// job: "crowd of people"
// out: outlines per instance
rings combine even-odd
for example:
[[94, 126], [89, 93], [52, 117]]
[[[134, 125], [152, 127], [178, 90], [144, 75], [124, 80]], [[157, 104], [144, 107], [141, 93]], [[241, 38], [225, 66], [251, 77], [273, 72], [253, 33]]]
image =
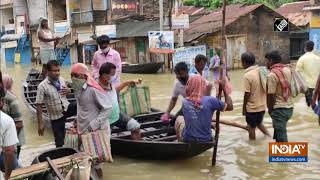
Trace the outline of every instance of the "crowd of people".
[[[100, 48], [94, 55], [92, 66], [93, 70], [91, 74], [87, 66], [81, 63], [74, 64], [71, 68], [71, 86], [77, 102], [69, 103], [66, 96], [71, 93], [68, 83], [60, 76], [60, 65], [58, 61], [54, 60], [45, 61], [44, 80], [38, 85], [36, 100], [37, 108], [38, 136], [44, 136], [45, 124], [42, 116], [45, 106], [51, 125], [56, 147], [63, 147], [66, 131], [65, 127], [66, 119], [72, 116], [76, 116], [74, 124], [78, 135], [105, 129], [110, 135], [113, 125], [131, 132], [131, 138], [135, 140], [141, 139], [140, 126], [139, 122], [121, 111], [118, 100], [120, 91], [126, 87], [141, 83], [141, 80], [127, 81], [121, 84], [121, 61], [119, 53], [115, 50], [109, 47], [110, 39], [104, 35], [97, 38], [97, 42]], [[242, 54], [241, 61], [245, 70], [243, 75], [244, 97], [242, 113], [245, 117], [249, 134], [249, 139], [254, 140], [256, 136], [255, 131], [257, 127], [264, 135], [272, 137], [263, 123], [264, 115], [267, 110], [271, 117], [274, 130], [273, 138], [278, 142], [287, 142], [287, 123], [293, 115], [293, 98], [291, 94], [292, 72], [296, 71], [301, 73], [305, 80], [308, 87], [306, 94], [307, 105], [312, 107], [315, 113], [319, 114], [319, 125], [320, 123], [320, 106], [318, 101], [320, 97], [320, 58], [313, 51], [314, 42], [308, 41], [306, 45], [306, 54], [300, 58], [295, 69], [283, 63], [281, 55], [278, 51], [271, 51], [265, 55], [266, 67], [257, 66], [254, 54], [247, 52]], [[198, 55], [195, 59], [195, 66], [190, 70], [185, 62], [178, 63], [174, 68], [176, 79], [170, 103], [165, 113], [161, 116], [161, 120], [167, 122], [176, 128], [177, 140], [187, 142], [207, 142], [213, 140], [212, 123], [213, 114], [217, 111], [233, 111], [233, 103], [230, 96], [231, 88], [225, 65], [217, 55], [210, 63], [205, 55]], [[23, 127], [23, 120], [17, 99], [12, 89], [13, 80], [10, 76], [1, 74], [0, 93], [0, 146], [2, 150], [0, 156], [0, 168], [5, 174], [5, 179], [9, 178], [12, 170], [19, 167], [18, 160], [21, 147], [25, 142]], [[51, 34], [46, 30], [47, 23], [44, 19], [40, 25], [43, 32], [39, 32], [45, 41], [52, 42], [57, 39], [47, 39]], [[170, 115], [176, 104], [179, 96], [183, 97], [182, 106], [174, 118]], [[222, 93], [223, 101], [216, 97], [210, 95], [213, 87], [222, 91], [217, 93]], [[204, 71], [207, 66], [214, 74], [214, 82], [209, 82], [207, 75]], [[98, 175], [102, 177], [101, 163], [95, 166]], [[46, 49], [43, 55], [45, 59], [49, 58], [50, 51]]]

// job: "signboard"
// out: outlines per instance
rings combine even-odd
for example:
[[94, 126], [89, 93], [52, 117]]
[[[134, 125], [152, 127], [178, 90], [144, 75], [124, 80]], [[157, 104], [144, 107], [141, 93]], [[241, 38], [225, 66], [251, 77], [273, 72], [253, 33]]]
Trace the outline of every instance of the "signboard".
[[274, 32], [288, 32], [289, 30], [289, 20], [285, 18], [275, 18], [274, 21]]
[[320, 28], [320, 16], [313, 16], [311, 17], [310, 28]]
[[124, 16], [127, 15], [133, 15], [137, 13], [138, 5], [137, 0], [112, 0], [112, 15]]
[[91, 33], [78, 33], [78, 41], [79, 43], [83, 43], [93, 40], [91, 37], [93, 34]]
[[189, 15], [187, 14], [183, 14], [179, 15], [172, 15], [172, 28], [175, 29], [188, 29], [189, 27]]
[[54, 23], [54, 31], [56, 34], [56, 35], [61, 37], [65, 35], [69, 28], [69, 26], [68, 22], [64, 21], [66, 22], [62, 22]]
[[317, 53], [320, 54], [320, 29], [310, 29], [309, 32], [309, 39], [314, 42], [314, 48]]
[[17, 41], [7, 41], [9, 42], [5, 42], [1, 44], [2, 48], [12, 48], [17, 47]]
[[174, 32], [172, 31], [149, 31], [148, 34], [149, 42], [149, 46], [150, 52], [155, 53], [159, 53], [170, 54], [174, 53]]
[[194, 60], [197, 55], [201, 54], [205, 56], [206, 56], [206, 47], [205, 45], [201, 45], [201, 46], [188, 47], [184, 47], [176, 49], [174, 54], [173, 57], [173, 63], [174, 67], [177, 63], [181, 62], [185, 62], [187, 65], [188, 63], [189, 68], [194, 64]]
[[96, 34], [97, 36], [106, 35], [110, 37], [108, 38], [116, 38], [116, 25], [99, 25], [101, 26], [96, 26]]

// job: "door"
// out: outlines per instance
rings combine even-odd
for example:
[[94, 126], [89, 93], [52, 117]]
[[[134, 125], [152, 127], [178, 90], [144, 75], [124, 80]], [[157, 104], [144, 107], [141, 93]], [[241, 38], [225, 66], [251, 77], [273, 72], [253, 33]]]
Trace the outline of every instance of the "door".
[[136, 43], [138, 58], [137, 56], [138, 62], [139, 64], [143, 64], [146, 63], [145, 60], [145, 44], [143, 39], [137, 39]]
[[228, 68], [237, 69], [242, 68], [241, 59], [241, 54], [245, 52], [246, 52], [247, 47], [246, 49], [247, 40], [246, 36], [237, 36], [233, 37], [227, 37], [227, 64]]

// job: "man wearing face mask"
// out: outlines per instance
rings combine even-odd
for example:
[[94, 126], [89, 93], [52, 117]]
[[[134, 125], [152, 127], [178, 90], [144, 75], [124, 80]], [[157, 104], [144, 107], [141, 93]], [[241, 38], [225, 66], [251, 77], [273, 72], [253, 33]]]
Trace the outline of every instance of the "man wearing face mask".
[[[178, 63], [177, 63], [174, 69], [174, 71], [176, 75], [176, 80], [175, 80], [173, 93], [168, 107], [165, 113], [161, 116], [161, 120], [164, 121], [169, 121], [170, 115], [170, 113], [175, 106], [179, 96], [180, 95], [184, 98], [186, 97], [185, 88], [186, 88], [186, 84], [188, 80], [189, 77], [188, 72], [188, 65], [184, 62], [180, 62]], [[181, 115], [182, 116], [183, 116], [181, 108], [176, 115], [177, 116]]]
[[60, 65], [58, 61], [54, 60], [50, 60], [47, 65], [48, 69], [48, 73], [46, 78], [38, 85], [36, 100], [37, 108], [38, 132], [39, 136], [44, 136], [44, 123], [42, 118], [43, 110], [42, 106], [45, 105], [48, 113], [49, 118], [51, 122], [52, 130], [54, 135], [56, 147], [61, 147], [64, 145], [65, 129], [65, 122], [66, 118], [72, 116], [76, 114], [76, 107], [74, 104], [70, 104], [65, 96], [71, 91], [67, 87], [64, 81], [60, 76]]
[[121, 58], [119, 53], [115, 50], [109, 47], [110, 41], [109, 37], [105, 35], [104, 35], [97, 37], [97, 42], [100, 48], [94, 55], [92, 63], [93, 71], [93, 78], [97, 80], [99, 77], [99, 70], [102, 65], [103, 64], [107, 62], [114, 64], [116, 67], [116, 73], [114, 77], [112, 79], [112, 85], [116, 87], [120, 85], [120, 77], [122, 70]]
[[[98, 130], [105, 130], [110, 132], [109, 118], [112, 112], [112, 105], [104, 93], [104, 89], [92, 78], [86, 65], [81, 63], [77, 63], [72, 66], [71, 71], [72, 86], [74, 90], [77, 102], [77, 112], [76, 125], [78, 133], [81, 135], [88, 132], [94, 132]], [[103, 175], [101, 167], [101, 163], [95, 166], [98, 176], [102, 178]]]
[[131, 131], [131, 138], [135, 140], [137, 140], [141, 139], [140, 128], [140, 124], [134, 119], [130, 117], [129, 117], [124, 113], [120, 112], [120, 109], [117, 94], [118, 93], [123, 89], [133, 84], [137, 84], [141, 82], [141, 80], [137, 81], [138, 82], [132, 81], [127, 81], [123, 83], [119, 86], [118, 87], [114, 87], [111, 82], [112, 76], [114, 76], [115, 75], [116, 67], [114, 64], [110, 63], [104, 63], [101, 67], [99, 73], [100, 77], [99, 78], [99, 83], [104, 90], [105, 94], [111, 103], [112, 105], [112, 112], [110, 117], [109, 118], [111, 127], [112, 126], [116, 126], [122, 129], [126, 130]]

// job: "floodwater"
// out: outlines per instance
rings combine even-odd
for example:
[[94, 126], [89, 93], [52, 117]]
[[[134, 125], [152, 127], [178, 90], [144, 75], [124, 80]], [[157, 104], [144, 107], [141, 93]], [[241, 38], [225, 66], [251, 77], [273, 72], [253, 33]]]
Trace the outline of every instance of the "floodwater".
[[[296, 98], [293, 118], [288, 122], [288, 133], [289, 141], [298, 142], [308, 142], [309, 148], [309, 163], [268, 163], [268, 143], [274, 141], [265, 137], [257, 130], [257, 141], [248, 141], [248, 133], [244, 130], [238, 128], [222, 125], [221, 130], [216, 167], [211, 167], [212, 149], [198, 156], [191, 159], [175, 161], [145, 161], [125, 158], [116, 156], [114, 158], [115, 162], [111, 164], [105, 164], [104, 169], [105, 179], [112, 180], [147, 180], [151, 179], [158, 180], [188, 180], [201, 179], [205, 180], [222, 179], [280, 179], [284, 180], [299, 179], [320, 179], [320, 129], [317, 118], [305, 104], [303, 96]], [[23, 115], [27, 140], [27, 144], [23, 148], [21, 156], [21, 162], [24, 166], [29, 165], [32, 159], [40, 152], [53, 147], [51, 130], [47, 130], [44, 137], [39, 137], [37, 133], [37, 127], [35, 119], [27, 109], [22, 98], [21, 85], [31, 67], [17, 65], [13, 67], [2, 68], [1, 71], [11, 74], [15, 79], [14, 91], [19, 98]], [[153, 75], [135, 75], [123, 74], [122, 80], [142, 78], [145, 84], [150, 86], [152, 98], [152, 106], [160, 109], [165, 110], [169, 102], [173, 84], [175, 77], [170, 72]], [[243, 70], [230, 72], [233, 89], [232, 97], [235, 105], [235, 111], [222, 114], [223, 118], [244, 124], [245, 120], [241, 113], [242, 105], [241, 78]], [[273, 133], [271, 118], [266, 114], [264, 122], [271, 134]], [[70, 79], [69, 74], [70, 67], [62, 67], [62, 76], [66, 79]], [[174, 111], [179, 110], [176, 107]]]

